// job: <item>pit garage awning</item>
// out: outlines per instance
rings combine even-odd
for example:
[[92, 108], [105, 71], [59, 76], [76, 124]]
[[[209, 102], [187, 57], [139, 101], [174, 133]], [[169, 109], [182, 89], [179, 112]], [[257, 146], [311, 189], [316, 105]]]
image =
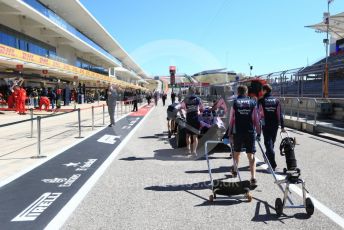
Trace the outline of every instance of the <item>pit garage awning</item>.
[[30, 53], [20, 50], [1, 44], [0, 45], [0, 63], [4, 66], [14, 69], [19, 65], [25, 70], [29, 71], [33, 73], [37, 73], [42, 74], [43, 71], [53, 74], [55, 76], [71, 81], [75, 80], [90, 81], [101, 84], [105, 85], [110, 84], [115, 84], [124, 89], [137, 89], [146, 90], [146, 89], [136, 85], [123, 81], [107, 76], [83, 69], [67, 64], [50, 59]]
[[143, 84], [150, 84], [145, 80], [142, 79], [138, 81], [138, 83]]
[[114, 68], [115, 72], [115, 76], [118, 77], [120, 77], [122, 79], [136, 81], [141, 80], [141, 77], [140, 77], [136, 74], [122, 67], [116, 67]]

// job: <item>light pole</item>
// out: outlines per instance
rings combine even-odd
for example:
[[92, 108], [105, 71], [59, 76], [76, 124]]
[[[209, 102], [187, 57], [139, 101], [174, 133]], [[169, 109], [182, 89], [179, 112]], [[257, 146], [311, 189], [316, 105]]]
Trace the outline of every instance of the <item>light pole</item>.
[[333, 0], [327, 0], [327, 11], [328, 12], [324, 13], [325, 17], [326, 29], [326, 38], [323, 42], [325, 43], [326, 49], [325, 67], [325, 71], [323, 83], [323, 97], [326, 98], [328, 97], [328, 93], [329, 75], [328, 63], [329, 43], [329, 31], [330, 17], [330, 13], [329, 11], [330, 5]]
[[248, 63], [250, 71], [250, 78], [252, 75], [253, 66], [249, 63]]

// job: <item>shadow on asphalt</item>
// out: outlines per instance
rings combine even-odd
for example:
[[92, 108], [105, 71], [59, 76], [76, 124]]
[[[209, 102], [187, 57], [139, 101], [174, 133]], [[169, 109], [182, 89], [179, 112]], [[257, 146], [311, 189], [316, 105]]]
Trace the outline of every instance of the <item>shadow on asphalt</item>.
[[146, 187], [145, 190], [156, 191], [168, 191], [172, 192], [179, 191], [184, 191], [189, 194], [199, 198], [203, 200], [204, 201], [200, 204], [194, 206], [197, 207], [207, 206], [220, 205], [226, 206], [231, 205], [236, 205], [245, 202], [247, 202], [242, 200], [239, 198], [244, 198], [242, 195], [232, 196], [231, 197], [223, 196], [218, 195], [218, 196], [216, 200], [217, 201], [211, 202], [206, 198], [199, 195], [191, 191], [196, 190], [202, 190], [206, 189], [209, 190], [209, 194], [211, 193], [209, 187], [210, 189], [210, 184], [209, 180], [204, 182], [195, 183], [191, 184], [175, 185], [158, 186], [154, 186]]
[[[231, 167], [223, 166], [216, 168], [212, 168], [212, 173], [226, 173], [231, 172]], [[206, 170], [195, 170], [185, 171], [185, 173], [193, 174], [202, 173], [208, 173], [208, 172], [207, 168]]]
[[[178, 149], [176, 145], [176, 138], [175, 136], [170, 138], [168, 138], [168, 132], [164, 131], [163, 133], [160, 133], [149, 136], [143, 136], [138, 138], [145, 139], [156, 139], [160, 141], [164, 141], [167, 143], [169, 143], [172, 148], [177, 149]], [[223, 144], [210, 144], [208, 145], [209, 149], [209, 152], [210, 154], [216, 152], [220, 153], [221, 152], [231, 152], [230, 147], [226, 146]], [[204, 141], [201, 141], [205, 139], [204, 138], [200, 138], [199, 141], [199, 143], [197, 151], [200, 153], [204, 153]]]
[[239, 199], [231, 197], [219, 196], [215, 202], [211, 202], [206, 198], [199, 195], [195, 193], [190, 191], [191, 190], [202, 190], [207, 189], [210, 193], [209, 187], [210, 189], [210, 181], [207, 181], [203, 182], [195, 183], [191, 184], [175, 185], [158, 186], [154, 186], [146, 187], [145, 190], [156, 191], [168, 191], [172, 192], [179, 191], [183, 191], [200, 199], [204, 201], [200, 204], [194, 206], [197, 207], [207, 206], [214, 205], [223, 205], [227, 206], [230, 205], [234, 205], [242, 203], [243, 201]]
[[[268, 174], [272, 174], [270, 172], [264, 169], [256, 169], [256, 173]], [[249, 166], [244, 166], [246, 167], [241, 167], [240, 166], [239, 171], [248, 171], [248, 172], [250, 171]], [[257, 164], [257, 167], [259, 167], [259, 164]]]
[[125, 158], [122, 158], [118, 160], [130, 161], [134, 161], [149, 160], [154, 160], [154, 158], [152, 157], [129, 157]]
[[208, 189], [210, 188], [210, 181], [203, 181], [205, 182], [201, 182], [190, 184], [172, 185], [161, 185], [145, 187], [144, 189], [146, 190], [155, 191], [169, 191], [173, 192], [178, 191], [197, 190], [201, 190]]
[[[219, 160], [217, 159], [229, 160], [233, 158], [231, 157], [216, 157], [209, 155], [208, 158], [210, 160]], [[204, 156], [202, 156], [198, 158], [195, 160], [202, 161], [206, 160], [206, 157]]]
[[138, 138], [145, 139], [161, 139], [165, 140], [169, 139], [168, 136], [168, 132], [166, 131], [162, 132], [164, 133], [160, 133], [149, 136], [143, 136]]
[[[152, 157], [138, 157], [132, 156], [125, 158], [118, 159], [120, 160], [129, 161], [150, 160], [172, 161], [206, 161], [205, 157], [193, 157], [195, 156], [188, 157], [190, 156], [186, 154], [186, 149], [183, 149], [177, 150], [178, 152], [174, 149], [163, 149], [154, 151], [156, 156]], [[223, 159], [227, 160], [231, 158], [226, 157], [214, 157], [210, 156], [209, 158], [210, 160], [217, 159]], [[199, 172], [197, 171], [189, 171], [185, 173], [197, 173]], [[203, 173], [203, 171], [201, 171], [198, 173]]]
[[251, 221], [258, 222], [262, 222], [266, 224], [268, 224], [268, 222], [274, 221], [278, 221], [284, 224], [285, 224], [283, 220], [291, 219], [295, 218], [296, 219], [301, 219], [301, 220], [311, 218], [305, 213], [297, 213], [293, 215], [289, 215], [283, 214], [281, 216], [277, 216], [276, 213], [275, 208], [272, 206], [267, 202], [254, 197], [252, 198], [257, 201], [256, 207], [255, 214]]
[[[231, 166], [223, 166], [216, 168], [212, 168], [212, 173], [230, 173], [231, 171]], [[185, 173], [191, 174], [204, 173], [208, 173], [208, 170], [206, 169], [204, 170], [195, 170], [185, 171]], [[256, 172], [259, 173], [270, 174], [270, 172], [264, 169], [256, 169]], [[246, 167], [240, 167], [239, 169], [240, 173], [242, 171], [249, 171], [249, 166], [244, 166]], [[256, 163], [257, 167], [258, 167], [262, 164], [265, 164], [263, 163]]]
[[[187, 150], [183, 149], [185, 150], [182, 149], [182, 153], [181, 154], [172, 154], [168, 151], [166, 154], [162, 152], [167, 150], [157, 150], [154, 152], [159, 152], [156, 157], [137, 157], [133, 156], [119, 159], [119, 160], [130, 161], [150, 160], [156, 160], [175, 161], [189, 161], [193, 160], [198, 161], [204, 161], [205, 159], [205, 157], [196, 158], [194, 157], [188, 157], [185, 152]], [[222, 157], [211, 157], [210, 155], [209, 159], [228, 159], [230, 158]], [[197, 173], [197, 171], [193, 172], [186, 172], [189, 173]], [[166, 156], [170, 153], [170, 157]], [[171, 149], [166, 149], [169, 150]], [[178, 156], [178, 160], [177, 158]]]
[[195, 205], [195, 207], [212, 206], [224, 206], [237, 205], [242, 203], [245, 202], [241, 200], [236, 198], [228, 197], [218, 197], [215, 201], [211, 202], [209, 200], [205, 200], [204, 202], [198, 205]]
[[191, 161], [195, 160], [195, 157], [189, 154], [187, 154], [187, 150], [185, 148], [181, 148], [179, 149], [163, 149], [155, 150], [154, 153], [154, 159], [164, 161]]
[[184, 149], [177, 149], [179, 150], [171, 149], [163, 149], [159, 150], [155, 150], [154, 153], [154, 157], [138, 157], [130, 156], [132, 157], [122, 158], [118, 160], [131, 161], [150, 160], [170, 161], [191, 161], [195, 160], [195, 157], [186, 154], [186, 150]]

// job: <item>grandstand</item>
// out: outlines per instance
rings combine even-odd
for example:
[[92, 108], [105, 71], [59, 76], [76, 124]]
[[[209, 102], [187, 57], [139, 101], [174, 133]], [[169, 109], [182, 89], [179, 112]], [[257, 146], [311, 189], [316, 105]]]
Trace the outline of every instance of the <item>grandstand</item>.
[[[325, 71], [326, 57], [309, 66], [300, 68], [261, 75], [260, 78], [266, 78], [273, 87], [274, 89], [274, 94], [279, 96], [306, 97], [322, 97], [323, 87], [323, 82]], [[330, 98], [344, 98], [344, 20], [343, 22], [344, 12], [331, 16], [329, 20], [329, 32], [331, 36], [330, 55], [327, 60], [328, 64], [329, 82], [328, 86]], [[327, 25], [323, 22], [314, 25], [306, 26], [309, 28], [315, 29], [316, 31], [325, 32], [327, 31]]]
[[[324, 70], [324, 63], [319, 68], [319, 63], [323, 63], [323, 59], [313, 65], [306, 67], [276, 72], [259, 76], [261, 78], [266, 79], [271, 84], [274, 89], [273, 93], [277, 96], [292, 97], [322, 97], [322, 85]], [[344, 80], [343, 73], [342, 69], [331, 68], [331, 64], [329, 64], [330, 68], [329, 69], [329, 97], [336, 98], [344, 98]]]

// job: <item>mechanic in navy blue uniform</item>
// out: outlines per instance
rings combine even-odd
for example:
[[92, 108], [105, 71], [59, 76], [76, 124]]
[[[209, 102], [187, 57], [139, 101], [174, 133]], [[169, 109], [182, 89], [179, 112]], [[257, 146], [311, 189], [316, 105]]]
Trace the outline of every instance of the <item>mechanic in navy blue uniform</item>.
[[284, 128], [284, 124], [283, 115], [281, 111], [281, 106], [279, 100], [271, 95], [272, 88], [269, 84], [265, 84], [263, 88], [264, 97], [259, 101], [259, 111], [262, 125], [262, 129], [264, 137], [264, 144], [266, 148], [266, 155], [270, 163], [273, 170], [275, 171], [277, 165], [275, 161], [274, 143], [275, 143], [278, 130], [279, 126], [281, 126], [281, 132], [285, 132]]
[[[190, 86], [188, 95], [185, 98], [181, 103], [181, 109], [182, 109], [186, 111], [186, 139], [188, 154], [193, 154], [197, 156], [197, 152], [196, 152], [198, 145], [198, 136], [200, 128], [199, 114], [204, 110], [203, 104], [201, 99], [195, 95], [195, 90], [192, 86], [191, 88]], [[193, 143], [191, 146], [191, 138], [193, 139], [192, 142]]]
[[[234, 144], [234, 159], [238, 168], [240, 153], [243, 147], [246, 149], [246, 153], [249, 161], [251, 177], [250, 181], [252, 186], [255, 186], [257, 182], [255, 174], [256, 174], [256, 164], [254, 155], [256, 151], [255, 144], [256, 135], [259, 136], [261, 131], [260, 129], [259, 118], [258, 110], [256, 101], [252, 99], [247, 96], [248, 92], [247, 86], [242, 85], [237, 88], [238, 97], [234, 100], [232, 108], [230, 112], [229, 133], [230, 138]], [[235, 166], [233, 169], [233, 176], [236, 176], [237, 172], [237, 168]]]

